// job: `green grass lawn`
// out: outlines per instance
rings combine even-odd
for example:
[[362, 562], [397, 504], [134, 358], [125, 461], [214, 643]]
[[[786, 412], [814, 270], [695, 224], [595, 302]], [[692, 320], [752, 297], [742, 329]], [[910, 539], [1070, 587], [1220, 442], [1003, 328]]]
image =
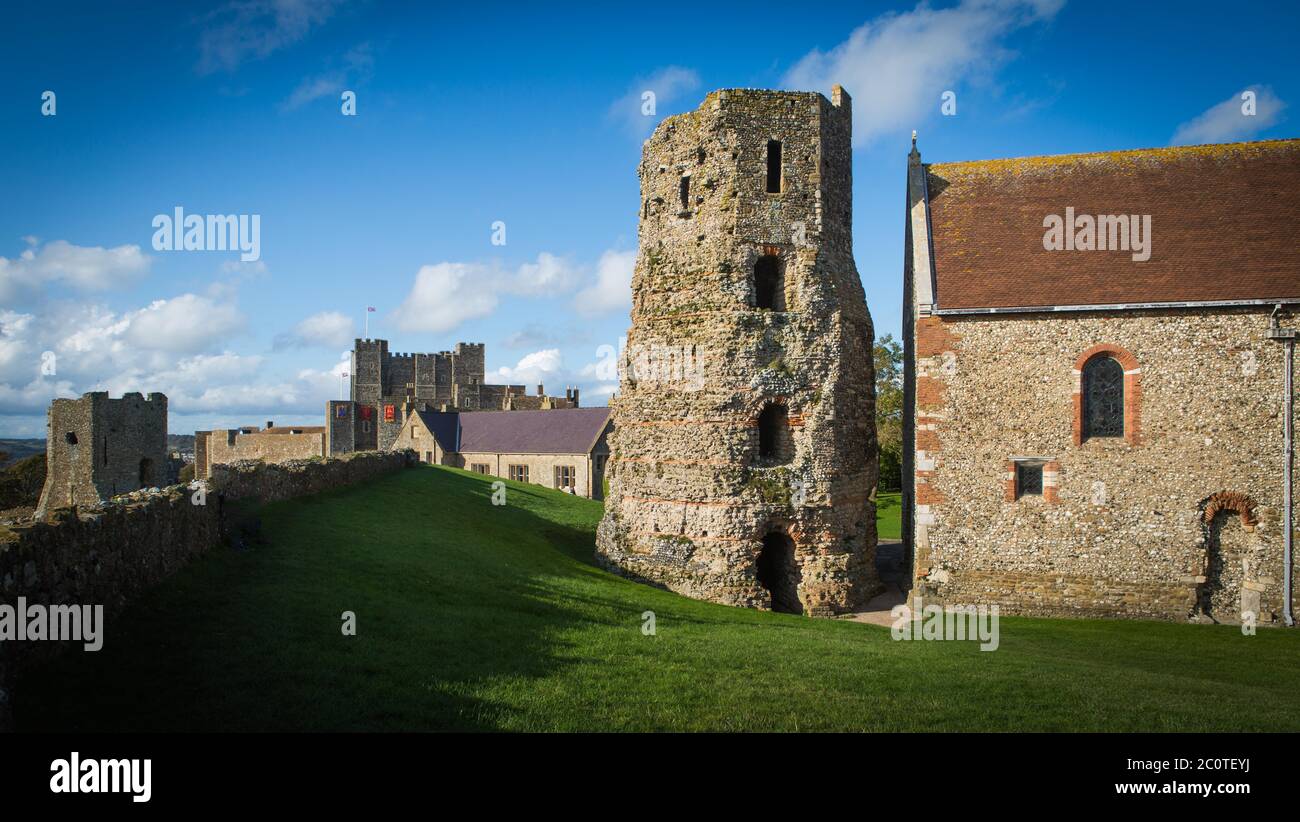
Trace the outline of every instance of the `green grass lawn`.
[[[491, 478], [426, 465], [362, 486], [268, 506], [261, 513], [266, 544], [244, 553], [218, 548], [136, 603], [107, 633], [100, 653], [71, 652], [19, 680], [15, 708], [20, 730], [404, 730], [437, 729], [582, 730], [1300, 730], [1300, 633], [1273, 629], [1245, 638], [1235, 628], [1136, 622], [1002, 619], [1000, 650], [981, 653], [974, 642], [895, 642], [886, 628], [710, 605], [621, 579], [594, 568], [590, 560], [600, 504], [528, 485], [509, 483], [508, 506], [491, 506]], [[342, 636], [340, 614], [355, 611], [359, 635]], [[657, 636], [642, 635], [642, 612], [656, 614]]]
[[891, 493], [877, 493], [877, 517], [878, 539], [901, 539], [901, 493], [896, 491]]

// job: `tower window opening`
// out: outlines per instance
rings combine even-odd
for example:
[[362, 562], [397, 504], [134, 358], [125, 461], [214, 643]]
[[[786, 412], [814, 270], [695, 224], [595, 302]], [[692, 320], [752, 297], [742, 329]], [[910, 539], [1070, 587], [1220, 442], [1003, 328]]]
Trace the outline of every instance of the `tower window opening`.
[[781, 158], [782, 145], [780, 141], [770, 140], [767, 145], [766, 193], [781, 193], [782, 189]]
[[690, 176], [686, 175], [681, 178], [679, 190], [681, 205], [681, 210], [685, 211], [689, 210], [690, 187]]
[[758, 418], [759, 459], [771, 464], [779, 464], [788, 463], [793, 457], [793, 444], [788, 419], [788, 410], [784, 404], [774, 402], [764, 406]]
[[755, 265], [754, 276], [755, 307], [759, 309], [779, 311], [785, 311], [784, 285], [780, 260], [776, 256], [767, 255], [760, 258]]

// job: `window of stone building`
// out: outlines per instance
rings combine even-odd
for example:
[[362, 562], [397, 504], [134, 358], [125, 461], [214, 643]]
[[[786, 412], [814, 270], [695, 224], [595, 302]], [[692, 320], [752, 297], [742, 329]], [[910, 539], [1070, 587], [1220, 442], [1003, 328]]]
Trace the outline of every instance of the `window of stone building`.
[[72, 445], [78, 445], [78, 440], [77, 436], [75, 432], [67, 432], [65, 435], [65, 440], [67, 444]]
[[529, 481], [529, 470], [527, 465], [508, 465], [508, 478], [513, 481], [521, 482], [525, 483]]
[[1044, 462], [1037, 460], [1018, 460], [1015, 464], [1015, 476], [1016, 498], [1019, 499], [1026, 496], [1043, 496], [1043, 472]]
[[608, 455], [595, 455], [594, 462], [596, 472], [603, 472], [607, 463]]
[[785, 311], [785, 303], [783, 275], [780, 259], [771, 255], [763, 255], [754, 265], [754, 283], [755, 307], [764, 310]]
[[780, 141], [770, 140], [767, 144], [766, 193], [781, 193], [782, 185], [781, 161], [782, 145]]
[[760, 459], [769, 464], [785, 464], [793, 458], [793, 441], [788, 421], [788, 409], [783, 403], [774, 402], [766, 404], [760, 413], [758, 421], [759, 455]]
[[434, 463], [434, 457], [433, 452], [425, 451], [425, 463]]
[[473, 463], [471, 466], [471, 472], [487, 475], [489, 472], [489, 465], [481, 463]]
[[154, 482], [153, 461], [148, 458], [141, 458], [139, 465], [139, 471], [138, 480], [140, 487], [147, 487], [152, 486]]
[[685, 175], [681, 177], [679, 189], [680, 203], [682, 212], [688, 212], [690, 205], [690, 175]]
[[756, 560], [756, 576], [759, 583], [771, 595], [771, 610], [782, 613], [803, 614], [803, 608], [797, 591], [802, 577], [794, 555], [794, 545], [789, 536], [780, 532], [770, 532], [763, 538], [762, 547]]
[[1109, 356], [1100, 355], [1088, 360], [1082, 370], [1082, 436], [1085, 440], [1092, 437], [1124, 437], [1124, 369], [1117, 360]]
[[[107, 467], [108, 464], [108, 440], [106, 436], [102, 442], [102, 464]], [[93, 464], [93, 454], [90, 458]]]
[[370, 420], [362, 420], [362, 433], [370, 433]]
[[576, 487], [576, 470], [574, 466], [555, 466], [554, 470], [555, 488], [560, 489], [572, 487]]

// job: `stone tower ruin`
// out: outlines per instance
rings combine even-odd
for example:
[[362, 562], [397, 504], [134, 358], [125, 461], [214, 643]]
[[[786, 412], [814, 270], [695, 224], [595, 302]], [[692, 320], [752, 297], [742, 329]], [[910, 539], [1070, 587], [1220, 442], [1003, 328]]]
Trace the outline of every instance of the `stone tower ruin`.
[[43, 517], [54, 508], [94, 504], [131, 491], [166, 484], [167, 462], [167, 396], [152, 392], [146, 397], [137, 392], [127, 393], [120, 399], [110, 399], [107, 392], [90, 392], [77, 399], [54, 399], [49, 409], [47, 427], [47, 474], [37, 511], [37, 517]]
[[874, 412], [873, 328], [851, 252], [851, 100], [837, 85], [830, 101], [820, 94], [753, 90], [716, 90], [696, 111], [665, 119], [644, 146], [639, 172], [641, 187], [639, 250], [633, 281], [632, 317], [613, 414], [610, 494], [598, 533], [597, 559], [611, 570], [703, 600], [819, 616], [859, 609], [876, 590], [874, 488], [877, 476]]

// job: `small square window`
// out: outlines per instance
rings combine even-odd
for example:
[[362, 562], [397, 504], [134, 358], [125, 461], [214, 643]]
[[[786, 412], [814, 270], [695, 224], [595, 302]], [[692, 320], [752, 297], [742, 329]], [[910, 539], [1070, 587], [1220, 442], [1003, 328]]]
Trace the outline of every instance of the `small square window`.
[[1039, 461], [1017, 461], [1016, 465], [1016, 499], [1026, 496], [1041, 496], [1043, 492], [1043, 463]]

